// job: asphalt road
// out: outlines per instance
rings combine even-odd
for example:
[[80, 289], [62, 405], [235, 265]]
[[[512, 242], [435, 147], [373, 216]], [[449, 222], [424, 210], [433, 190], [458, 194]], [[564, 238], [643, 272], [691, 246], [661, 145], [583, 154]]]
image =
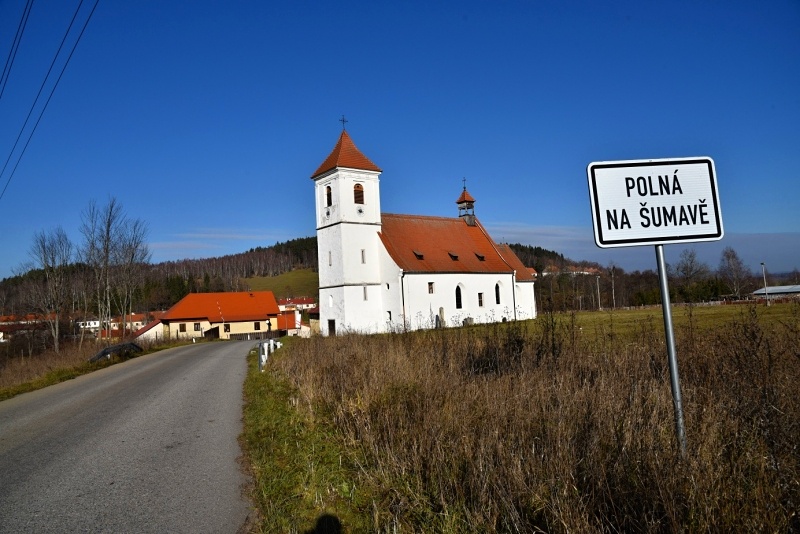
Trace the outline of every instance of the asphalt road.
[[246, 355], [253, 342], [216, 342], [170, 349], [125, 362], [67, 382], [0, 402], [0, 533], [34, 532], [234, 533], [243, 526], [251, 508], [244, 491], [247, 479], [239, 467], [240, 448], [237, 439], [242, 427], [242, 386], [246, 373]]

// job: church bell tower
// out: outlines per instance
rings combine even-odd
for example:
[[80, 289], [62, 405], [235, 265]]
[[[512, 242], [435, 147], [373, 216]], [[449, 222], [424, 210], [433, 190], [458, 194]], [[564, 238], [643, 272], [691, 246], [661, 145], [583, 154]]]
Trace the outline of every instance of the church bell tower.
[[376, 319], [382, 317], [382, 299], [379, 260], [379, 234], [381, 227], [379, 180], [381, 169], [359, 151], [344, 128], [333, 150], [311, 177], [315, 186], [316, 225], [318, 242], [320, 327], [322, 335], [333, 335], [348, 331], [371, 333], [380, 329]]

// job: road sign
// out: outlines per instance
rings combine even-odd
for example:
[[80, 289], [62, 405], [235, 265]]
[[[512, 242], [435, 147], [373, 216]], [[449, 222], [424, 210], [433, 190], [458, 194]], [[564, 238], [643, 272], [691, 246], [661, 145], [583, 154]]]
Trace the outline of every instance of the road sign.
[[692, 158], [593, 162], [587, 167], [595, 240], [597, 245], [602, 248], [682, 243], [719, 240], [724, 236], [713, 159], [706, 157]]

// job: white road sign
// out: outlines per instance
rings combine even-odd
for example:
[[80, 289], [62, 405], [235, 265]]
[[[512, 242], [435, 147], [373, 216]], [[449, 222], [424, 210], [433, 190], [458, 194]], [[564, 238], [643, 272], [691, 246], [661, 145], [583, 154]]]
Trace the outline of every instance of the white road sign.
[[706, 157], [693, 158], [592, 162], [587, 169], [596, 245], [603, 248], [695, 242], [720, 240], [724, 235], [713, 159]]

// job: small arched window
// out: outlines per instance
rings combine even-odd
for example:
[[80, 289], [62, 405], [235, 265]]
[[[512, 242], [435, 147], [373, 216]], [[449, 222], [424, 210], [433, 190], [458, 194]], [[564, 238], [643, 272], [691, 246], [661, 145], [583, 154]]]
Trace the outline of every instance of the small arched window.
[[461, 290], [460, 286], [457, 286], [455, 292], [455, 301], [456, 309], [461, 309], [462, 307], [462, 297]]
[[501, 303], [500, 296], [500, 288], [499, 284], [496, 284], [495, 287], [495, 296], [496, 304], [500, 304]]
[[355, 184], [354, 189], [354, 200], [355, 204], [364, 204], [364, 192], [362, 184]]
[[326, 202], [325, 206], [328, 207], [332, 206], [332, 190], [330, 186], [327, 186], [325, 192], [326, 190]]

